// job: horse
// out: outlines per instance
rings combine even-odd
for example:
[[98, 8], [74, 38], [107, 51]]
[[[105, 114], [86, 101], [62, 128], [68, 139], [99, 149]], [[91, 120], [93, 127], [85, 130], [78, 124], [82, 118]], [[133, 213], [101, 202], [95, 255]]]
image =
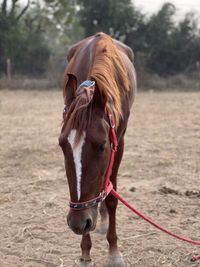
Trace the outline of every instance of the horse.
[[[98, 209], [98, 204], [100, 203], [99, 211], [101, 216], [101, 222], [100, 229], [107, 232], [107, 240], [109, 244], [109, 251], [105, 265], [119, 267], [126, 266], [117, 244], [116, 221], [116, 210], [118, 202], [114, 196], [105, 192], [104, 187], [106, 173], [112, 183], [114, 190], [117, 186], [117, 174], [123, 154], [124, 146], [124, 137], [126, 130], [131, 107], [134, 101], [136, 89], [136, 74], [134, 66], [134, 55], [131, 48], [119, 41], [102, 32], [100, 32], [94, 35], [80, 41], [74, 45], [69, 49], [67, 57], [68, 63], [64, 73], [64, 84], [63, 89], [64, 105], [62, 129], [59, 138], [59, 144], [63, 151], [66, 174], [68, 182], [70, 198], [70, 208], [67, 217], [67, 223], [70, 228], [75, 234], [82, 235], [81, 245], [80, 243], [82, 253], [80, 258], [75, 265], [84, 267], [93, 265], [90, 255], [92, 244], [90, 233], [96, 228]], [[115, 131], [118, 146], [113, 147], [113, 142], [111, 142], [111, 130]], [[111, 166], [111, 157], [113, 160], [112, 165], [112, 169], [108, 167]]]

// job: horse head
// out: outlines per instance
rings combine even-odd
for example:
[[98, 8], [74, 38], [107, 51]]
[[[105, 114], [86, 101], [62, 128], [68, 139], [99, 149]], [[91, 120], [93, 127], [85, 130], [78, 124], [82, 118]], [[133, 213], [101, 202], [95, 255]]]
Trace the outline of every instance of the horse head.
[[66, 173], [68, 181], [71, 203], [71, 207], [67, 216], [67, 221], [70, 228], [77, 234], [85, 234], [95, 229], [97, 217], [97, 203], [103, 200], [103, 196], [101, 195], [104, 184], [104, 178], [107, 170], [112, 149], [110, 143], [110, 129], [109, 120], [106, 111], [106, 106], [107, 100], [94, 81], [86, 81], [77, 87], [77, 78], [73, 75], [69, 74], [69, 78], [67, 84], [67, 107], [65, 111], [63, 125], [59, 139], [59, 143], [62, 149], [64, 156]]

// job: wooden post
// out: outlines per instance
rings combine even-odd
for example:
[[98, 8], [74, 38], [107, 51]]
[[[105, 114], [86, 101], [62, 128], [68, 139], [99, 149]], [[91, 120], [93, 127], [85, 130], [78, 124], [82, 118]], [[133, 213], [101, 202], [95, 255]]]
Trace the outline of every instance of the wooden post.
[[11, 62], [10, 58], [7, 58], [7, 62], [6, 60], [7, 66], [7, 71], [6, 69], [7, 73], [7, 77], [8, 81], [11, 81]]

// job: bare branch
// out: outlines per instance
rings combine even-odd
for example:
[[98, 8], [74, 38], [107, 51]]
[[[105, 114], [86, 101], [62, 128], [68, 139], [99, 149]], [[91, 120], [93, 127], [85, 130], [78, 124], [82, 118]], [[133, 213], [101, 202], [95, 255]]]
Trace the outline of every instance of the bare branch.
[[7, 9], [7, 0], [4, 0], [2, 4], [2, 13], [6, 15]]
[[15, 10], [16, 2], [17, 4], [18, 0], [12, 0], [12, 5], [11, 9], [10, 14], [13, 14]]
[[16, 19], [17, 21], [22, 17], [29, 7], [30, 3], [30, 0], [28, 0], [27, 5], [25, 6], [17, 17]]

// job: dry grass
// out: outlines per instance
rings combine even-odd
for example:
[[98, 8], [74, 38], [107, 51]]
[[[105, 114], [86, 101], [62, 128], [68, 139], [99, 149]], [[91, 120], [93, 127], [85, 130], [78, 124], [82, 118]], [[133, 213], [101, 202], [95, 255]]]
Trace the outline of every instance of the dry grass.
[[48, 77], [38, 78], [33, 78], [25, 76], [15, 76], [11, 79], [13, 80], [9, 80], [5, 77], [0, 78], [0, 89], [8, 89], [23, 90], [21, 89], [28, 90], [41, 90], [58, 89], [62, 88], [62, 77], [57, 78], [59, 77], [52, 75], [48, 75]]
[[139, 87], [145, 90], [150, 89], [158, 90], [159, 91], [170, 90], [189, 91], [200, 91], [200, 71], [199, 71], [187, 74], [178, 74], [173, 76], [165, 77], [161, 77], [155, 74], [151, 74], [143, 72], [142, 73], [138, 73], [138, 79]]
[[[200, 71], [195, 72], [186, 74], [180, 74], [172, 76], [165, 78], [159, 76], [155, 74], [150, 74], [146, 72], [138, 72], [138, 85], [140, 89], [144, 90], [148, 90], [167, 91], [171, 90], [184, 91], [200, 91]], [[40, 78], [32, 78], [24, 76], [14, 76], [12, 80], [8, 81], [5, 77], [0, 78], [0, 89], [24, 89], [28, 90], [32, 89], [36, 90], [57, 89], [61, 89], [63, 82], [63, 76], [60, 74], [64, 71], [57, 72], [54, 68], [54, 71], [48, 72], [47, 73], [46, 77]]]

